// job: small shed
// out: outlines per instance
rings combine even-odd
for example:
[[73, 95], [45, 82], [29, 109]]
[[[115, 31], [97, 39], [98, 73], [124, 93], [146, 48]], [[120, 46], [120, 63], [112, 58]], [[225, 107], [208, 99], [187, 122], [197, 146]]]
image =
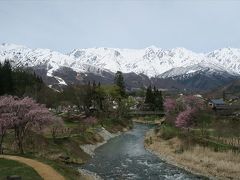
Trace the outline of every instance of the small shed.
[[222, 109], [226, 109], [226, 104], [223, 99], [210, 99], [208, 105], [209, 103], [209, 106], [213, 109], [218, 110]]

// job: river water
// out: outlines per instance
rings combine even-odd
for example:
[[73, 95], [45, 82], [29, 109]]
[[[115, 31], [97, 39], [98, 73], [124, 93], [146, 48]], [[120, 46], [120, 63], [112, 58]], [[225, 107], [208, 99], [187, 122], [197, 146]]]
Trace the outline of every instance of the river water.
[[139, 124], [135, 124], [133, 129], [127, 132], [108, 141], [109, 142], [96, 149], [94, 157], [85, 164], [82, 168], [96, 173], [104, 179], [111, 180], [123, 180], [127, 179], [146, 180], [156, 180], [169, 179], [173, 180], [177, 179], [181, 180], [190, 179], [206, 179], [206, 178], [194, 175], [182, 169], [178, 168], [163, 161], [156, 156], [144, 149], [144, 134], [153, 126]]

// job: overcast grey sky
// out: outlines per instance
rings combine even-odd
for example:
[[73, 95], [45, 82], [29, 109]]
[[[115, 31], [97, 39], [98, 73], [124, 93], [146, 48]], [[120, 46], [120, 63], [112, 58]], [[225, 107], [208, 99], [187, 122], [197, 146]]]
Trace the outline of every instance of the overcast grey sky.
[[33, 48], [37, 47], [44, 48], [48, 48], [62, 52], [67, 52], [75, 48], [104, 47], [133, 48], [142, 48], [153, 45], [166, 49], [168, 48], [183, 47], [198, 52], [207, 52], [218, 48], [227, 47], [231, 47], [240, 48], [240, 0], [0, 0], [0, 43], [6, 42], [11, 43], [22, 44]]

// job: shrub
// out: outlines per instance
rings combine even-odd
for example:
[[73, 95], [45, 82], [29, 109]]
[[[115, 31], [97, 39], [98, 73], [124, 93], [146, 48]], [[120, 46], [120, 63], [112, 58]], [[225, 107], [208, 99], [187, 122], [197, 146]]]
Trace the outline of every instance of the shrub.
[[175, 127], [167, 124], [163, 126], [162, 127], [162, 132], [161, 137], [166, 140], [170, 139], [179, 135], [179, 130]]

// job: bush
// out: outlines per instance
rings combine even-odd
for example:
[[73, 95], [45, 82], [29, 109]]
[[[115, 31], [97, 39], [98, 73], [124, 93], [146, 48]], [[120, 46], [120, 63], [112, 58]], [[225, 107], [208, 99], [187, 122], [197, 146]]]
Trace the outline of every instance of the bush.
[[166, 140], [173, 138], [179, 135], [179, 130], [175, 127], [167, 124], [163, 126], [162, 127], [162, 132], [161, 137]]
[[153, 143], [152, 138], [153, 137], [149, 137], [151, 138], [145, 139], [145, 143], [149, 145], [151, 145]]

